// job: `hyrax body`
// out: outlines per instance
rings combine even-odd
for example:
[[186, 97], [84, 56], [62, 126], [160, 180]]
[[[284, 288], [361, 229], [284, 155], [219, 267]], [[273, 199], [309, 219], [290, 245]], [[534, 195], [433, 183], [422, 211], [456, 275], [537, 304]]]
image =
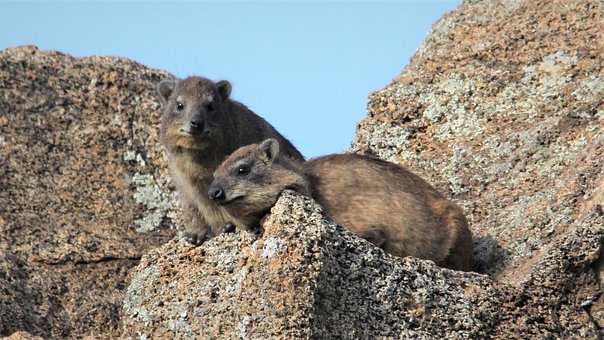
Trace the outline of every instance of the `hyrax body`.
[[370, 157], [353, 154], [330, 155], [310, 160], [304, 163], [279, 156], [279, 141], [268, 139], [262, 143], [242, 147], [226, 159], [216, 171], [208, 194], [210, 198], [219, 203], [251, 229], [257, 228], [261, 219], [275, 203], [283, 189], [291, 189], [310, 196], [320, 203], [334, 221], [394, 255], [402, 257], [409, 256], [432, 260], [442, 266], [454, 269], [469, 271], [472, 265], [472, 237], [462, 210], [453, 203], [442, 196], [424, 180], [398, 165]]
[[215, 82], [201, 77], [189, 77], [179, 81], [165, 80], [158, 85], [158, 91], [163, 105], [160, 134], [161, 141], [167, 151], [169, 166], [173, 180], [180, 193], [182, 206], [186, 217], [186, 237], [191, 243], [198, 244], [218, 233], [228, 224], [237, 224], [222, 207], [208, 199], [207, 192], [212, 179], [212, 174], [223, 159], [239, 147], [253, 143], [257, 143], [269, 137], [274, 138], [283, 146], [286, 156], [303, 161], [303, 157], [290, 142], [276, 131], [270, 124], [243, 105], [230, 99], [231, 86], [228, 81]]

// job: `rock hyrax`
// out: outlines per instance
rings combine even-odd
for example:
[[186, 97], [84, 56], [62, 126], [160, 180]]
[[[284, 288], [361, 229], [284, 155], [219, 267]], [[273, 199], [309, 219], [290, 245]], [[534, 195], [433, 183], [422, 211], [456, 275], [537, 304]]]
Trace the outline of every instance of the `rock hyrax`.
[[180, 193], [182, 206], [187, 224], [185, 234], [190, 242], [197, 244], [210, 237], [217, 234], [230, 223], [237, 225], [236, 221], [232, 221], [227, 212], [206, 196], [214, 171], [223, 159], [239, 147], [253, 143], [257, 143], [269, 137], [278, 140], [283, 147], [285, 156], [298, 160], [303, 160], [301, 153], [285, 138], [276, 131], [270, 124], [243, 105], [230, 99], [231, 85], [228, 81], [214, 82], [205, 78], [193, 76], [180, 80], [164, 80], [157, 85], [163, 108], [163, 115], [161, 121], [161, 141], [167, 151], [169, 166], [175, 184]]
[[239, 149], [227, 158], [216, 170], [208, 194], [211, 199], [220, 204], [250, 229], [258, 228], [261, 219], [275, 203], [283, 189], [291, 189], [310, 196], [323, 206], [330, 218], [390, 253], [401, 257], [410, 256], [431, 260], [444, 267], [468, 271], [472, 265], [472, 237], [462, 210], [452, 202], [446, 199], [426, 182], [401, 166], [371, 157], [353, 154], [338, 154], [321, 157], [303, 162], [280, 156], [279, 142], [274, 139], [268, 139], [260, 144], [249, 145]]

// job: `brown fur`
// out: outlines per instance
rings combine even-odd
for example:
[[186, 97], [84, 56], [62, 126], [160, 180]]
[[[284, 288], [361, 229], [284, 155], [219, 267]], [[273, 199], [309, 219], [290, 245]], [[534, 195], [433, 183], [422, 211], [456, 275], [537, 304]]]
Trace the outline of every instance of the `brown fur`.
[[[309, 194], [322, 205], [334, 221], [396, 256], [413, 256], [434, 261], [439, 265], [460, 270], [472, 270], [472, 237], [462, 210], [452, 202], [446, 199], [424, 180], [398, 165], [370, 157], [353, 154], [342, 154], [325, 156], [302, 163], [279, 157], [279, 145], [277, 141], [268, 140], [258, 145], [244, 146], [226, 159], [215, 172], [211, 188], [219, 188], [224, 191], [225, 197], [221, 204], [234, 216], [251, 228], [258, 227], [260, 219], [274, 204], [284, 189], [293, 189], [305, 194]], [[251, 169], [248, 174], [239, 175], [237, 170], [242, 167]]]
[[[241, 146], [259, 142], [269, 137], [277, 139], [284, 147], [286, 156], [303, 161], [303, 157], [290, 142], [276, 131], [270, 124], [243, 105], [230, 99], [231, 84], [226, 81], [215, 82], [201, 77], [189, 77], [179, 81], [164, 80], [157, 87], [162, 101], [163, 111], [160, 130], [162, 143], [166, 149], [172, 177], [181, 196], [181, 200], [186, 219], [186, 234], [190, 241], [197, 244], [210, 237], [219, 233], [227, 223], [236, 223], [226, 211], [208, 198], [207, 192], [214, 171], [224, 158]], [[179, 111], [178, 102], [182, 104]]]

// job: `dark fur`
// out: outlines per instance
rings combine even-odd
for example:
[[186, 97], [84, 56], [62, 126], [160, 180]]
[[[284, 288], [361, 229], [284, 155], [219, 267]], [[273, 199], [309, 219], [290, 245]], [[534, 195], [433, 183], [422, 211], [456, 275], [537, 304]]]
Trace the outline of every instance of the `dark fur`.
[[[161, 141], [167, 150], [169, 165], [173, 179], [181, 196], [182, 207], [186, 216], [186, 229], [189, 240], [197, 244], [210, 237], [219, 233], [226, 224], [234, 223], [226, 211], [207, 198], [208, 187], [212, 180], [212, 174], [223, 159], [241, 146], [259, 142], [269, 137], [277, 139], [284, 147], [286, 156], [299, 160], [305, 159], [289, 141], [277, 132], [270, 124], [243, 105], [230, 99], [231, 85], [226, 81], [215, 82], [201, 77], [189, 77], [179, 81], [165, 80], [157, 86], [163, 108], [163, 114], [161, 122]], [[182, 110], [178, 110], [178, 101], [182, 104]]]
[[[398, 165], [374, 158], [353, 154], [342, 154], [325, 156], [302, 163], [279, 157], [279, 142], [269, 139], [259, 145], [249, 145], [238, 150], [226, 159], [215, 172], [212, 187], [221, 188], [225, 194], [223, 205], [229, 212], [250, 228], [257, 228], [261, 217], [268, 212], [284, 189], [292, 189], [311, 196], [321, 204], [333, 220], [394, 255], [401, 256], [413, 256], [434, 261], [441, 266], [462, 270], [472, 270], [472, 237], [462, 210], [452, 202], [446, 199], [424, 180]], [[250, 167], [247, 175], [238, 175], [238, 169], [242, 167]]]

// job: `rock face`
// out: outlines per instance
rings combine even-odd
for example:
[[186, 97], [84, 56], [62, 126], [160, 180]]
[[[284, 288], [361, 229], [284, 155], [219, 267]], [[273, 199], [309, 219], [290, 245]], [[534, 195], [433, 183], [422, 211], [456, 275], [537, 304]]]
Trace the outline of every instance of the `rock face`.
[[169, 230], [173, 223], [167, 216], [172, 204], [163, 173], [165, 163], [157, 142], [159, 106], [153, 90], [157, 80], [169, 75], [124, 59], [95, 57], [78, 59], [57, 52], [42, 52], [32, 46], [0, 51], [0, 335], [9, 335], [18, 329], [46, 337], [76, 337], [88, 334], [119, 334], [119, 317], [128, 270], [137, 264], [140, 256], [152, 247], [164, 243], [174, 232]]
[[[492, 316], [497, 306], [491, 295], [501, 293], [493, 288], [497, 286], [487, 276], [441, 269], [430, 262], [409, 258], [402, 260], [396, 259], [324, 218], [321, 208], [309, 199], [287, 191], [280, 199], [265, 223], [264, 235], [258, 239], [245, 232], [220, 236], [195, 249], [173, 241], [144, 256], [132, 279], [124, 305], [126, 334], [153, 338], [190, 338], [194, 336], [236, 338], [369, 338], [381, 335], [419, 337], [424, 336], [475, 337], [489, 335], [489, 321], [480, 316], [486, 311]], [[450, 321], [459, 322], [450, 327]]]
[[[580, 249], [577, 245], [601, 242], [602, 208], [604, 201], [604, 36], [604, 3], [600, 1], [561, 1], [465, 1], [461, 7], [436, 23], [431, 34], [400, 76], [385, 88], [372, 94], [368, 104], [369, 115], [360, 123], [353, 147], [355, 151], [373, 154], [412, 168], [465, 208], [476, 239], [475, 252], [477, 270], [493, 275], [498, 281], [518, 286], [535, 296], [541, 287], [531, 282], [535, 274], [548, 282], [551, 293], [552, 322], [566, 308], [578, 310], [576, 293], [590, 301], [601, 295], [596, 275], [589, 267], [600, 268], [598, 250], [577, 269], [571, 265], [553, 264], [564, 260], [552, 256], [552, 245]], [[592, 311], [602, 327], [604, 317], [601, 298]]]
[[[567, 268], [587, 274], [586, 265], [599, 250], [601, 233], [586, 228], [548, 248], [549, 256], [536, 265], [541, 270], [533, 272], [522, 289], [499, 283], [485, 275], [460, 272], [439, 268], [431, 262], [412, 258], [395, 258], [325, 219], [319, 206], [309, 199], [287, 191], [280, 199], [265, 222], [263, 235], [259, 239], [246, 232], [219, 236], [197, 248], [173, 241], [145, 255], [133, 275], [124, 304], [124, 335], [148, 338], [248, 338], [253, 339], [276, 338], [331, 338], [362, 339], [383, 336], [398, 338], [455, 338], [577, 336], [596, 336], [596, 332], [587, 315], [578, 309], [579, 301], [564, 294], [569, 290], [564, 287], [542, 285], [545, 280], [571, 278]], [[588, 223], [603, 223], [604, 219], [594, 216]], [[558, 314], [551, 315], [554, 306], [562, 307]], [[583, 239], [583, 243], [573, 245], [570, 239]], [[590, 282], [582, 282], [584, 289]]]
[[518, 0], [472, 0], [442, 18], [399, 77], [369, 98], [369, 114], [359, 125], [352, 151], [377, 155], [415, 170], [465, 209], [475, 236], [476, 273], [462, 273], [440, 268], [428, 261], [394, 258], [325, 219], [319, 206], [309, 199], [286, 191], [265, 221], [262, 237], [243, 233], [222, 235], [197, 248], [169, 239], [172, 235], [174, 205], [156, 128], [160, 108], [153, 92], [154, 83], [167, 74], [118, 58], [76, 58], [28, 47], [5, 50], [0, 55], [0, 335], [60, 337], [95, 336], [157, 338], [372, 338], [383, 336], [398, 338], [598, 338], [604, 319], [603, 269], [604, 203], [604, 2], [595, 0], [522, 1]]
[[265, 234], [257, 240], [243, 234], [224, 236], [193, 250], [173, 242], [147, 255], [135, 271], [124, 307], [126, 335], [187, 337], [192, 335], [255, 338], [275, 337], [362, 338], [385, 336], [408, 338], [526, 338], [571, 337], [597, 338], [604, 321], [602, 289], [604, 218], [604, 73], [601, 57], [604, 53], [604, 4], [600, 1], [483, 1], [467, 1], [440, 20], [403, 73], [384, 89], [370, 95], [369, 114], [360, 124], [352, 150], [372, 154], [410, 167], [466, 209], [475, 237], [476, 270], [487, 275], [451, 272], [421, 260], [392, 258], [320, 218], [318, 208], [304, 199], [286, 194], [277, 204], [265, 225]]
[[[602, 168], [604, 137], [604, 71], [601, 56], [604, 51], [604, 9], [601, 1], [467, 1], [459, 9], [441, 19], [404, 72], [388, 87], [371, 95], [368, 117], [361, 122], [353, 148], [357, 151], [372, 153], [412, 168], [465, 207], [476, 235], [485, 237], [478, 252], [480, 269], [512, 280], [544, 245], [570, 231], [578, 220], [597, 204], [602, 203]], [[490, 242], [493, 237], [499, 244], [499, 249], [493, 249]]]

